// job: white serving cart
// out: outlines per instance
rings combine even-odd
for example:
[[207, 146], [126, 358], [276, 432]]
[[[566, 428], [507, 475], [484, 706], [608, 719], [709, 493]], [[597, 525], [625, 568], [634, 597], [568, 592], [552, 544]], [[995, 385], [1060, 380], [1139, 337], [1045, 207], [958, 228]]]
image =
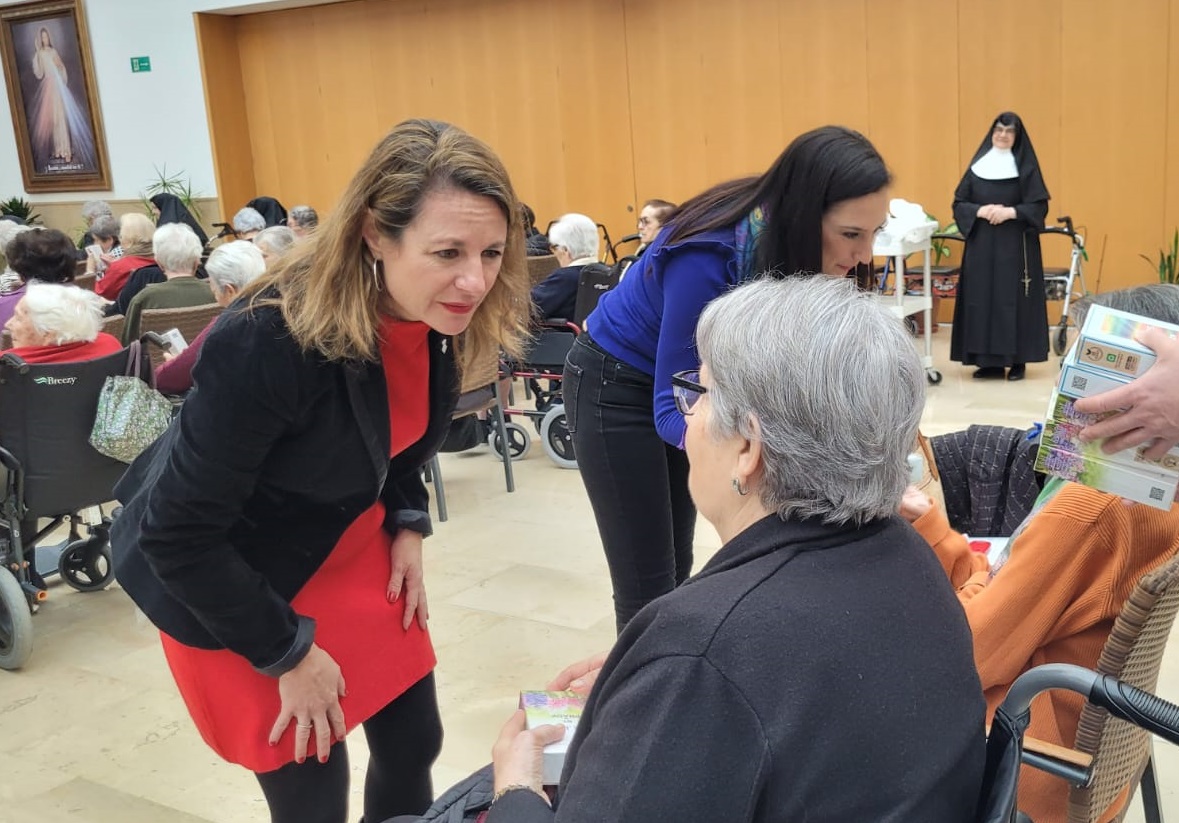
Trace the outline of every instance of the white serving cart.
[[[873, 256], [893, 259], [894, 294], [879, 296], [900, 321], [919, 313], [923, 314], [924, 355], [922, 361], [929, 383], [935, 385], [941, 383], [942, 375], [933, 365], [932, 346], [933, 307], [931, 285], [931, 239], [938, 226], [937, 222], [930, 222], [907, 229], [904, 234], [896, 235], [883, 231], [878, 234], [873, 247]], [[915, 253], [922, 253], [922, 295], [906, 295], [905, 257]]]

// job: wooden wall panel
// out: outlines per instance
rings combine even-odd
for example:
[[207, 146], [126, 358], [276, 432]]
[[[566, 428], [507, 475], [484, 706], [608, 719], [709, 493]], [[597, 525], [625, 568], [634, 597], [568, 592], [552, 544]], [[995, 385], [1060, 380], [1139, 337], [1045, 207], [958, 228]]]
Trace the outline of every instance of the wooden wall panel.
[[802, 132], [824, 125], [844, 125], [867, 134], [870, 129], [868, 102], [867, 0], [787, 0], [780, 4], [778, 29], [781, 46], [781, 92], [785, 143]]
[[626, 22], [637, 201], [658, 197], [680, 202], [713, 184], [734, 177], [762, 172], [784, 147], [780, 82], [780, 50], [775, 47], [779, 25], [778, 3], [767, 0], [751, 0], [738, 4], [723, 4], [702, 0], [687, 0], [677, 4], [675, 14], [668, 14], [664, 3], [653, 0], [627, 0]]
[[[868, 133], [896, 175], [895, 195], [918, 201], [946, 221], [954, 187], [994, 114], [1009, 107], [1025, 117], [1053, 196], [1051, 217], [1067, 212], [1089, 229], [1094, 280], [1105, 237], [1104, 287], [1151, 279], [1138, 254], [1154, 252], [1179, 221], [1179, 133], [1179, 59], [1167, 59], [1179, 44], [1179, 0], [997, 0], [984, 4], [961, 0], [595, 0], [358, 0], [202, 23], [202, 53], [221, 194], [230, 214], [248, 190], [328, 208], [369, 149], [394, 123], [413, 115], [451, 120], [489, 142], [504, 159], [521, 196], [533, 205], [542, 224], [568, 210], [582, 211], [607, 224], [615, 237], [634, 231], [635, 207], [650, 196], [682, 200], [725, 178], [762, 171], [796, 134], [823, 123], [843, 123]], [[1062, 262], [1068, 249], [1046, 244], [1049, 262]], [[236, 103], [231, 76], [241, 73]]]
[[945, 34], [956, 30], [957, 8], [940, 0], [875, 0], [867, 5], [867, 28], [869, 136], [894, 173], [893, 195], [922, 205], [944, 223], [948, 219], [953, 189], [961, 173], [955, 128], [958, 118], [957, 94], [939, 92], [939, 78], [958, 64], [957, 38]]
[[[232, 207], [228, 204], [247, 202], [253, 197], [256, 186], [250, 129], [242, 80], [243, 75], [240, 61], [236, 19], [215, 15], [197, 14], [195, 22], [205, 93], [206, 107], [218, 194], [223, 211]], [[204, 214], [206, 222], [221, 222], [225, 219], [222, 215]]]
[[1097, 263], [1105, 246], [1101, 287], [1106, 290], [1144, 281], [1150, 272], [1136, 255], [1156, 248], [1163, 233], [1164, 210], [1168, 39], [1166, 4], [1155, 0], [1122, 0], [1114, 5], [1103, 0], [1070, 0], [1063, 20], [1064, 64], [1062, 98], [1061, 180], [1053, 190], [1080, 223], [1088, 225], [1092, 263], [1088, 286], [1096, 286]]

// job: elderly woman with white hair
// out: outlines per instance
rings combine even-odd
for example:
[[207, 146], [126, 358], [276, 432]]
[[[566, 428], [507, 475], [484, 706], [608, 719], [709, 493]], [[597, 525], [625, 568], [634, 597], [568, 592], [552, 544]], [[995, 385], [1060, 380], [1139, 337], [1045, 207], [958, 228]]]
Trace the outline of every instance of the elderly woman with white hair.
[[104, 217], [113, 218], [113, 209], [107, 201], [99, 200], [89, 200], [84, 203], [81, 209], [81, 215], [86, 223], [87, 229], [80, 242], [78, 248], [83, 249], [97, 242], [97, 236], [92, 231], [94, 223], [99, 219]]
[[598, 261], [599, 239], [597, 224], [585, 214], [570, 213], [562, 216], [550, 227], [548, 235], [550, 247], [560, 266], [532, 289], [532, 300], [536, 308], [536, 314], [542, 319], [561, 318], [570, 319], [574, 318], [580, 271], [587, 265]]
[[15, 355], [30, 363], [58, 363], [77, 362], [99, 358], [118, 352], [122, 347], [118, 339], [101, 331], [103, 316], [103, 299], [92, 292], [70, 285], [31, 282], [5, 327], [12, 337], [12, 347], [5, 353]]
[[195, 274], [202, 255], [202, 244], [191, 228], [182, 223], [168, 223], [156, 229], [151, 242], [156, 263], [164, 273], [165, 281], [147, 286], [134, 297], [127, 308], [123, 339], [126, 344], [139, 337], [140, 316], [144, 310], [154, 309], [193, 307], [214, 303], [214, 297], [208, 282], [196, 278]]
[[522, 711], [506, 724], [493, 750], [495, 795], [486, 823], [690, 821], [896, 821], [938, 823], [971, 819], [977, 799], [985, 757], [983, 702], [966, 621], [936, 557], [896, 511], [907, 483], [907, 459], [924, 405], [924, 373], [901, 324], [847, 280], [816, 277], [755, 280], [710, 303], [696, 329], [702, 367], [674, 377], [677, 406], [686, 419], [691, 494], [700, 512], [716, 529], [724, 544], [698, 574], [638, 612], [609, 653], [567, 668], [548, 688], [592, 687], [551, 805], [541, 786], [541, 747], [562, 737], [559, 725], [526, 729]]
[[[244, 288], [265, 272], [266, 268], [263, 254], [257, 246], [249, 241], [238, 240], [221, 245], [210, 254], [205, 266], [215, 302], [224, 307], [228, 307]], [[193, 387], [192, 370], [203, 347], [204, 342], [215, 324], [215, 319], [178, 355], [165, 354], [166, 362], [156, 370], [157, 388], [165, 394], [174, 395], [184, 394]]]
[[232, 226], [238, 239], [249, 240], [267, 227], [266, 219], [254, 208], [248, 206], [239, 210], [232, 219]]

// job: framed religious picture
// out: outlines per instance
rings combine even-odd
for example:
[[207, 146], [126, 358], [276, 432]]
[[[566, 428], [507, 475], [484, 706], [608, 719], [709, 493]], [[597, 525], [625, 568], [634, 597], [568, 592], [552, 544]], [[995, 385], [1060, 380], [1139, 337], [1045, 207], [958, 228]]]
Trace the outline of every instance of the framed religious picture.
[[39, 0], [0, 7], [0, 49], [25, 189], [32, 192], [110, 190], [110, 172], [82, 0]]

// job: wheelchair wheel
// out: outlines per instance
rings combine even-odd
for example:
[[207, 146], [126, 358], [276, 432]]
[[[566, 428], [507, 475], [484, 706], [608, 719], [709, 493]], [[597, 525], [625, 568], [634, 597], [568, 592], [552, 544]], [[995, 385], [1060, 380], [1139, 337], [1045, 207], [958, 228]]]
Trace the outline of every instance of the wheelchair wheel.
[[18, 580], [7, 568], [0, 567], [0, 669], [18, 669], [26, 662], [32, 650], [33, 642], [33, 631], [32, 616], [27, 598]]
[[[529, 452], [531, 447], [531, 437], [523, 426], [514, 422], [505, 422], [505, 429], [508, 442], [510, 459], [517, 460], [524, 458]], [[488, 444], [497, 457], [503, 459], [503, 449], [500, 437], [496, 427], [493, 423], [488, 438]]]
[[58, 572], [68, 585], [80, 592], [98, 591], [108, 587], [112, 578], [112, 557], [109, 542], [100, 537], [90, 537], [69, 544], [59, 557]]
[[571, 435], [568, 431], [565, 412], [563, 404], [558, 404], [549, 409], [541, 423], [541, 441], [544, 451], [557, 466], [568, 469], [577, 469], [577, 463], [574, 453]]
[[1052, 345], [1054, 354], [1058, 356], [1064, 356], [1067, 350], [1068, 340], [1068, 326], [1062, 323], [1058, 328], [1052, 339]]

